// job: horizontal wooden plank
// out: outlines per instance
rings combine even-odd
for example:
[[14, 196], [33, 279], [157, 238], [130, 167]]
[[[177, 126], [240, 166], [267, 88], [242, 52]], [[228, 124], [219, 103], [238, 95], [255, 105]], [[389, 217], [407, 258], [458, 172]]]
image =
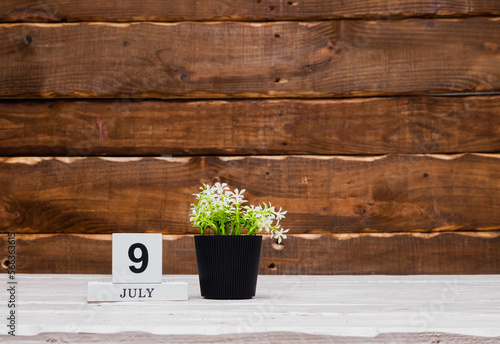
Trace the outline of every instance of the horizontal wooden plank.
[[500, 20], [488, 18], [467, 18], [448, 20], [412, 19], [396, 21], [349, 21], [250, 23], [221, 22], [217, 23], [147, 23], [7, 24], [0, 25], [0, 80], [0, 98], [72, 97], [181, 97], [185, 98], [260, 97], [317, 97], [386, 95], [420, 93], [467, 92], [500, 92], [500, 62], [498, 58], [500, 30]]
[[77, 0], [40, 1], [36, 0], [3, 0], [0, 6], [0, 21], [68, 22], [77, 21], [165, 21], [188, 20], [291, 20], [295, 19], [308, 20], [314, 19], [404, 17], [427, 16], [450, 16], [491, 15], [500, 14], [500, 4], [494, 0], [447, 0], [443, 1], [423, 0], [404, 1], [374, 0], [363, 1], [362, 7], [357, 0], [337, 2], [326, 0], [300, 0], [286, 1], [282, 0], [232, 1], [209, 1], [202, 4], [194, 0], [174, 1], [144, 0], [139, 3], [132, 0], [111, 0], [104, 2], [96, 0], [87, 1]]
[[112, 155], [237, 155], [260, 154], [355, 154], [490, 152], [500, 152], [500, 97], [415, 97], [327, 100], [182, 101], [135, 101], [128, 99], [93, 101], [69, 101], [65, 100], [0, 102], [0, 156], [58, 155], [63, 156]]
[[328, 156], [291, 156], [156, 158], [0, 158], [0, 230], [27, 233], [103, 233], [143, 231], [175, 234], [196, 233], [189, 221], [190, 205], [202, 182], [222, 181], [234, 188], [245, 189], [250, 204], [269, 202], [288, 211], [287, 217], [282, 223], [294, 233], [431, 231], [476, 230], [500, 230], [500, 155], [465, 154], [461, 155], [393, 155], [370, 157]]
[[10, 336], [8, 341], [18, 344], [36, 344], [48, 342], [55, 340], [71, 343], [81, 341], [92, 343], [105, 342], [109, 344], [117, 344], [129, 341], [133, 338], [133, 344], [159, 343], [180, 344], [228, 342], [242, 344], [276, 343], [285, 341], [289, 344], [318, 343], [360, 344], [384, 344], [388, 343], [411, 344], [437, 343], [486, 344], [492, 344], [496, 341], [500, 341], [499, 337], [492, 338], [488, 337], [462, 335], [450, 333], [427, 332], [423, 333], [382, 333], [372, 337], [320, 335], [292, 332], [267, 332], [244, 334], [228, 334], [212, 336], [202, 335], [163, 335], [140, 332], [123, 332], [107, 334], [97, 333], [78, 333], [56, 332], [43, 333], [32, 336]]
[[[289, 236], [281, 246], [265, 237], [263, 241], [259, 273], [264, 274], [361, 274], [496, 274], [500, 273], [500, 232], [459, 232], [455, 233], [394, 233], [378, 234], [374, 233], [354, 234], [299, 235]], [[57, 234], [53, 235], [17, 234], [16, 239], [17, 260], [16, 271], [20, 273], [28, 273], [111, 274], [111, 235], [77, 235]], [[196, 256], [193, 237], [188, 235], [165, 235], [163, 242], [163, 274], [197, 274]], [[1, 236], [0, 246], [4, 246], [7, 235]]]

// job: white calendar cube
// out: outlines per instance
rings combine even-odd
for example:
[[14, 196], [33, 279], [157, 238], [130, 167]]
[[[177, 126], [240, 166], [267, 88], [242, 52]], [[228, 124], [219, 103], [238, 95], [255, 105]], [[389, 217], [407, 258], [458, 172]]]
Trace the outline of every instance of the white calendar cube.
[[114, 284], [120, 283], [121, 284], [127, 283], [142, 284], [161, 283], [162, 279], [162, 233], [139, 233], [135, 234], [127, 233], [114, 233], [112, 236], [112, 280]]

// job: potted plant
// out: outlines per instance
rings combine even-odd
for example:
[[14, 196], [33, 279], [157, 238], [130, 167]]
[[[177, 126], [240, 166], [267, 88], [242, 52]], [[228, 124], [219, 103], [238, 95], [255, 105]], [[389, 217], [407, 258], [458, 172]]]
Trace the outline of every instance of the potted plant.
[[251, 298], [255, 295], [262, 238], [258, 233], [269, 234], [271, 239], [275, 238], [280, 244], [288, 231], [281, 228], [279, 221], [285, 217], [286, 211], [276, 210], [270, 203], [256, 206], [247, 205], [243, 195], [245, 190], [231, 190], [226, 183], [217, 183], [212, 186], [203, 184], [200, 193], [194, 195], [197, 200], [197, 204], [191, 204], [192, 210], [190, 221], [200, 230], [200, 235], [195, 235], [195, 243], [201, 294], [204, 298], [219, 299], [240, 299]]

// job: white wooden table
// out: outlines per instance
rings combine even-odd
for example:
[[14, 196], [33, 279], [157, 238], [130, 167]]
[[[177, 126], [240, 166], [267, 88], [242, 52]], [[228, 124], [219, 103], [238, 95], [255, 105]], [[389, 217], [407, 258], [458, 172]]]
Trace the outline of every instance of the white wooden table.
[[[196, 342], [212, 342], [226, 340], [261, 343], [263, 339], [285, 339], [289, 342], [323, 342], [406, 343], [427, 342], [433, 338], [452, 339], [465, 343], [476, 339], [475, 343], [500, 343], [500, 275], [436, 276], [259, 276], [256, 298], [248, 300], [207, 300], [200, 296], [197, 275], [165, 275], [163, 279], [189, 282], [189, 301], [86, 303], [87, 281], [111, 281], [110, 275], [17, 275], [18, 289], [16, 305], [18, 311], [16, 338], [7, 335], [5, 324], [1, 326], [0, 342], [45, 343], [52, 338], [54, 343], [75, 341], [76, 337], [88, 336], [82, 342], [134, 342]], [[9, 314], [5, 305], [0, 307], [2, 320]], [[7, 300], [6, 288], [2, 287], [1, 300]]]

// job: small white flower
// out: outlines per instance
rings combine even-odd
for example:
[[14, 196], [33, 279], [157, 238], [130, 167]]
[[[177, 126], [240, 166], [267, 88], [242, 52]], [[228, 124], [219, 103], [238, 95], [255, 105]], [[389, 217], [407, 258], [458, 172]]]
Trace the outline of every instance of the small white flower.
[[277, 233], [274, 234], [277, 236], [275, 236], [278, 240], [279, 245], [282, 241], [282, 240], [287, 238], [287, 235], [283, 234], [286, 233], [290, 230], [288, 229], [284, 230], [282, 227]]
[[243, 193], [247, 190], [243, 189], [240, 191], [237, 189], [235, 189], [234, 192], [229, 191], [225, 193], [228, 195], [232, 197], [231, 202], [239, 204], [240, 203], [246, 202], [244, 199]]
[[224, 191], [229, 190], [229, 188], [226, 183], [222, 183], [218, 182], [212, 187], [212, 190], [214, 193], [217, 192], [217, 194], [222, 195], [224, 194]]
[[285, 218], [285, 213], [286, 215], [287, 211], [282, 211], [282, 208], [280, 207], [279, 211], [275, 211], [274, 213], [276, 217], [278, 225], [281, 219]]
[[259, 226], [261, 230], [265, 230], [266, 233], [269, 233], [271, 229], [272, 225], [272, 219], [270, 219], [267, 217], [260, 217], [259, 220]]

